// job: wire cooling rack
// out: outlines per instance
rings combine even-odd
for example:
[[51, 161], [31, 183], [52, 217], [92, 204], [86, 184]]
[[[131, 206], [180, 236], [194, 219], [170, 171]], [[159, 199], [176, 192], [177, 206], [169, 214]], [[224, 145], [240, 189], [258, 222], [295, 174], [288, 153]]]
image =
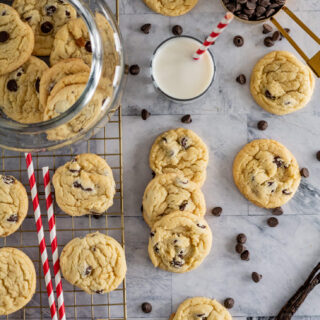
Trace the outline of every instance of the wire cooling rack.
[[[42, 215], [50, 264], [52, 267], [51, 251], [45, 204], [45, 199], [42, 175], [42, 167], [49, 165], [51, 177], [57, 168], [73, 158], [75, 154], [90, 152], [105, 158], [112, 169], [116, 183], [116, 193], [113, 206], [109, 209], [106, 215], [98, 216], [71, 217], [61, 211], [55, 203], [54, 208], [56, 217], [57, 235], [60, 254], [64, 245], [75, 237], [82, 237], [88, 233], [97, 231], [110, 235], [125, 247], [124, 232], [123, 193], [122, 168], [122, 135], [121, 108], [119, 108], [105, 127], [96, 129], [91, 139], [59, 150], [33, 154], [33, 158], [39, 194]], [[9, 319], [33, 319], [50, 319], [50, 312], [45, 284], [43, 276], [40, 253], [37, 240], [37, 235], [32, 208], [30, 202], [28, 215], [19, 230], [6, 238], [0, 238], [0, 247], [8, 246], [22, 249], [33, 260], [37, 273], [37, 289], [32, 301], [23, 309], [9, 316], [0, 316], [0, 320]], [[71, 285], [67, 281], [63, 281], [64, 293], [67, 319], [80, 319], [123, 320], [127, 319], [126, 312], [126, 288], [125, 281], [115, 291], [102, 295], [90, 295]], [[30, 189], [28, 183], [24, 154], [1, 149], [0, 160], [0, 174], [13, 175], [25, 185], [30, 199]]]

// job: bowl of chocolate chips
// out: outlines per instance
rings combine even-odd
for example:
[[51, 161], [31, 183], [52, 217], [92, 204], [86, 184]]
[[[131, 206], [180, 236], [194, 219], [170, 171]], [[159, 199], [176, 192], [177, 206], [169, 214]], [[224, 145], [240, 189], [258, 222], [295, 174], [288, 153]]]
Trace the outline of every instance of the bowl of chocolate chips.
[[262, 22], [270, 18], [278, 13], [282, 9], [286, 2], [286, 0], [221, 0], [223, 7], [227, 10], [233, 13], [235, 17], [242, 21], [247, 22], [255, 23], [256, 22]]

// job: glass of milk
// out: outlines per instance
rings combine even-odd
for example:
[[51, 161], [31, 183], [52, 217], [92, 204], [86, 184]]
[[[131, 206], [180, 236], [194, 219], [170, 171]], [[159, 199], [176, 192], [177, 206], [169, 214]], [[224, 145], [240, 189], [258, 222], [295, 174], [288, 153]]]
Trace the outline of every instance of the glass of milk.
[[190, 36], [177, 36], [168, 39], [161, 43], [153, 53], [151, 64], [151, 78], [156, 89], [169, 99], [175, 102], [182, 103], [188, 103], [200, 98], [208, 91], [213, 82], [215, 74], [215, 62], [212, 54], [208, 49], [197, 61], [193, 59], [193, 55], [200, 46], [202, 42]]

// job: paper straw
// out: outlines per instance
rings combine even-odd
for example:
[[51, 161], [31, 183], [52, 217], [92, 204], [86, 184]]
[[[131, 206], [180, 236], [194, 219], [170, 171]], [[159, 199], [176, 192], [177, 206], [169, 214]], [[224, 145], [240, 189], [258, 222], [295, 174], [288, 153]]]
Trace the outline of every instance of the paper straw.
[[44, 276], [47, 291], [50, 310], [52, 320], [58, 320], [57, 316], [55, 300], [52, 283], [47, 251], [45, 241], [43, 226], [41, 217], [41, 213], [39, 204], [39, 200], [36, 183], [33, 164], [32, 157], [30, 153], [25, 153], [26, 162], [29, 181], [35, 219], [40, 250]]
[[234, 16], [231, 12], [227, 12], [224, 17], [217, 26], [211, 33], [201, 46], [196, 52], [193, 56], [194, 61], [195, 60], [199, 60], [202, 54], [204, 54], [208, 48], [210, 46], [214, 43], [219, 36], [232, 20], [233, 20]]
[[60, 320], [66, 320], [63, 290], [60, 269], [60, 264], [59, 260], [58, 247], [56, 233], [56, 226], [54, 213], [53, 208], [53, 204], [51, 192], [51, 183], [50, 178], [49, 167], [43, 167], [42, 169], [43, 173], [43, 177], [45, 190], [46, 203], [48, 222], [49, 226], [52, 255], [54, 268], [54, 272], [55, 282], [57, 294], [58, 306], [59, 316]]

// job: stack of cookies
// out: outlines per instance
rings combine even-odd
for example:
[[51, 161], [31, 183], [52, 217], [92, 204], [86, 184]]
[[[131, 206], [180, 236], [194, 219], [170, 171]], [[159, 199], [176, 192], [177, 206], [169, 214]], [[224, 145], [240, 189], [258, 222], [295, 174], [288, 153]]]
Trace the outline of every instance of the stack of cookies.
[[[84, 91], [89, 77], [92, 58], [92, 51], [89, 33], [83, 18], [77, 18], [77, 12], [68, 2], [57, 0], [14, 0], [11, 6], [0, 4], [0, 58], [1, 62], [0, 71], [0, 106], [4, 114], [12, 120], [23, 123], [35, 123], [52, 119], [69, 109], [78, 99]], [[103, 104], [109, 102], [113, 92], [112, 84], [116, 67], [119, 59], [114, 40], [113, 30], [102, 14], [96, 13], [96, 22], [102, 40], [104, 52], [102, 73], [99, 85], [92, 99], [73, 120], [61, 126], [58, 129], [47, 131], [48, 140], [62, 140], [73, 136], [97, 120]], [[36, 56], [47, 57], [50, 62], [50, 70], [47, 64]]]
[[206, 169], [209, 157], [207, 148], [203, 141], [193, 131], [182, 128], [178, 128], [163, 133], [155, 140], [150, 153], [150, 166], [156, 177], [147, 185], [143, 198], [143, 217], [151, 229], [148, 249], [151, 260], [155, 267], [159, 267], [164, 270], [180, 273], [189, 271], [198, 267], [210, 251], [212, 242], [212, 234], [209, 226], [204, 219], [206, 208], [205, 200], [201, 188], [206, 178]]

